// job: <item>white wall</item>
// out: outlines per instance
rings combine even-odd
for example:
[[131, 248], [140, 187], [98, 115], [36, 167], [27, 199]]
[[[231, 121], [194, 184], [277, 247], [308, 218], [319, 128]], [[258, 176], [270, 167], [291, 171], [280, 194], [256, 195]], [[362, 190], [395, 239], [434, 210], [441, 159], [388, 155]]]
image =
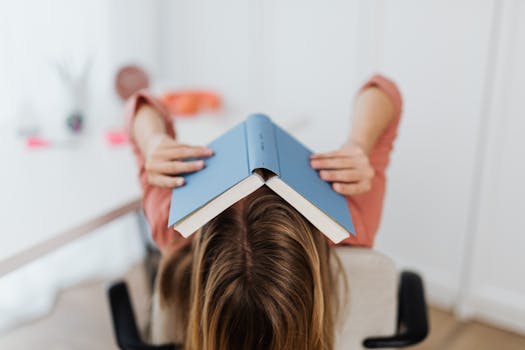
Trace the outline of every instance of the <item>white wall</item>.
[[[115, 175], [114, 167], [122, 161], [132, 170], [124, 173], [131, 177], [120, 182], [123, 196], [136, 197], [134, 166], [128, 149], [111, 149], [104, 144], [103, 132], [108, 125], [121, 127], [123, 123], [122, 103], [113, 91], [113, 78], [118, 66], [127, 63], [139, 63], [155, 77], [158, 66], [156, 24], [157, 7], [148, 0], [106, 1], [28, 0], [24, 1], [0, 1], [0, 185], [0, 239], [4, 258], [64, 230], [76, 227], [95, 215], [107, 204], [93, 188], [93, 174], [100, 173]], [[115, 276], [143, 257], [142, 243], [136, 233], [137, 229], [135, 217], [127, 217], [102, 228], [103, 234], [93, 234], [0, 279], [0, 332], [21, 321], [42, 316], [53, 307], [56, 295], [62, 289], [87, 279]], [[16, 130], [21, 118], [31, 114], [41, 128], [42, 137], [55, 141], [65, 132], [66, 94], [58, 78], [56, 64], [67, 62], [76, 71], [91, 58], [93, 65], [88, 85], [87, 134], [90, 139], [76, 147], [61, 147], [38, 150], [26, 150], [23, 138], [17, 138]], [[89, 158], [99, 167], [90, 171], [79, 172], [78, 164], [90, 164]], [[70, 187], [73, 201], [62, 196]], [[29, 227], [21, 222], [31, 222]]]
[[[381, 70], [393, 76], [399, 83], [405, 99], [404, 115], [390, 173], [390, 183], [384, 218], [379, 236], [378, 247], [393, 256], [400, 264], [423, 272], [428, 281], [430, 297], [441, 305], [452, 306], [459, 290], [466, 235], [469, 228], [469, 212], [478, 137], [484, 94], [493, 1], [434, 1], [421, 5], [416, 1], [385, 2], [383, 30]], [[476, 16], [470, 15], [475, 7]]]
[[525, 142], [523, 135], [525, 124], [523, 105], [525, 98], [525, 69], [522, 64], [525, 60], [525, 26], [522, 19], [525, 14], [525, 3], [518, 1], [507, 1], [498, 6], [496, 25], [498, 30], [494, 32], [494, 43], [491, 55], [491, 76], [487, 83], [488, 89], [484, 116], [485, 126], [481, 141], [483, 145], [478, 170], [481, 175], [478, 180], [479, 191], [473, 204], [473, 220], [472, 231], [469, 238], [471, 243], [466, 262], [466, 273], [460, 303], [458, 309], [463, 316], [475, 316], [494, 321], [525, 334], [525, 281], [524, 272], [525, 260], [523, 252], [525, 245], [525, 236], [522, 231], [525, 226], [525, 186], [522, 181], [525, 177]]
[[115, 122], [122, 114], [122, 106], [114, 92], [113, 79], [118, 67], [128, 63], [136, 63], [146, 68], [153, 77], [157, 76], [159, 67], [157, 47], [157, 6], [148, 0], [79, 1], [53, 0], [41, 1], [0, 1], [0, 102], [3, 107], [0, 116], [0, 125], [13, 128], [24, 112], [32, 111], [47, 137], [58, 129], [63, 129], [64, 114], [67, 108], [64, 104], [66, 94], [58, 77], [56, 64], [67, 62], [74, 71], [79, 71], [88, 60], [93, 63], [88, 86], [89, 103], [87, 113], [89, 126]]
[[[42, 124], [48, 126], [63, 118], [63, 103], [64, 93], [58, 77], [56, 65], [65, 62], [70, 62], [73, 67], [79, 68], [89, 59], [94, 59], [93, 75], [105, 74], [105, 63], [108, 57], [106, 38], [108, 18], [106, 8], [103, 1], [94, 1], [86, 2], [53, 0], [55, 1], [7, 2], [0, 2], [0, 42], [2, 46], [0, 57], [0, 74], [2, 81], [0, 85], [0, 99], [2, 107], [0, 122], [4, 125], [17, 119], [21, 105], [29, 103]], [[96, 92], [107, 86], [98, 81], [91, 81]]]
[[[317, 149], [329, 149], [340, 143], [345, 135], [344, 128], [333, 128], [334, 123], [341, 123], [346, 126], [353, 96], [360, 82], [356, 77], [356, 57], [357, 1], [336, 1], [327, 6], [323, 3], [312, 3], [307, 6], [301, 1], [250, 1], [232, 0], [217, 2], [210, 0], [164, 2], [162, 9], [163, 42], [161, 52], [164, 85], [190, 87], [208, 87], [218, 89], [224, 96], [229, 109], [240, 115], [244, 115], [259, 111], [268, 113], [277, 120], [295, 121], [309, 119], [309, 129], [298, 135]], [[322, 138], [322, 133], [332, 133], [334, 138]]]
[[518, 1], [497, 2], [491, 1], [433, 2], [422, 6], [416, 1], [384, 2], [380, 60], [381, 69], [396, 78], [402, 87], [406, 102], [404, 118], [396, 153], [390, 173], [390, 189], [385, 209], [385, 215], [377, 246], [395, 258], [399, 264], [419, 270], [426, 276], [430, 300], [435, 303], [454, 308], [461, 317], [476, 317], [525, 334], [525, 280], [523, 276], [524, 256], [522, 252], [524, 240], [522, 235], [525, 188], [522, 180], [525, 174], [524, 150], [525, 144], [521, 134], [525, 129], [522, 104], [525, 96], [522, 87], [525, 82], [525, 73], [520, 64], [525, 57], [525, 28], [519, 19], [525, 14], [525, 5]]
[[[424, 274], [430, 302], [458, 310], [460, 315], [483, 317], [498, 324], [523, 331], [525, 288], [519, 276], [524, 262], [518, 231], [523, 226], [521, 214], [524, 185], [518, 183], [524, 174], [523, 162], [518, 161], [525, 146], [519, 137], [524, 125], [520, 106], [523, 96], [518, 86], [525, 84], [525, 77], [517, 62], [523, 61], [524, 37], [523, 25], [518, 20], [524, 6], [517, 1], [497, 2], [492, 0], [436, 1], [364, 1], [250, 1], [230, 0], [219, 4], [210, 0], [162, 2], [160, 6], [162, 33], [160, 52], [162, 77], [168, 85], [212, 87], [224, 94], [231, 110], [241, 114], [262, 110], [281, 122], [303, 121], [306, 126], [295, 133], [314, 149], [324, 150], [339, 146], [347, 130], [353, 95], [365, 77], [378, 70], [391, 77], [400, 85], [404, 98], [404, 115], [389, 174], [389, 184], [383, 222], [378, 237], [377, 248], [392, 256], [400, 266], [415, 269]], [[504, 6], [506, 15], [499, 19], [499, 14]]]
[[235, 110], [246, 111], [256, 103], [258, 94], [259, 64], [261, 59], [258, 55], [260, 40], [260, 7], [253, 1], [232, 0], [222, 1], [199, 0], [195, 1], [163, 1], [160, 12], [161, 24], [161, 70], [163, 74], [161, 85], [186, 88], [203, 87], [219, 90], [224, 96], [229, 108]]

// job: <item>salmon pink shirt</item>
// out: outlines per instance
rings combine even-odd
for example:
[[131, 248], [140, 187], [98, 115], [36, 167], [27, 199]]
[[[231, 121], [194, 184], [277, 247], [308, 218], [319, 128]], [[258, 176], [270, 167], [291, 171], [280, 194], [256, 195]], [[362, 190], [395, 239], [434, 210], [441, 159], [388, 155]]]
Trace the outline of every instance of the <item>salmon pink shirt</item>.
[[[380, 137], [369, 155], [369, 161], [375, 172], [372, 182], [371, 190], [363, 194], [346, 197], [348, 206], [356, 231], [356, 236], [351, 236], [343, 241], [338, 245], [350, 245], [366, 247], [372, 247], [380, 222], [386, 186], [386, 170], [390, 160], [390, 156], [397, 133], [402, 110], [402, 100], [399, 90], [394, 82], [381, 75], [374, 75], [361, 87], [359, 91], [372, 87], [378, 88], [389, 97], [395, 107], [395, 117]], [[130, 131], [129, 133], [131, 145], [138, 165], [139, 173], [139, 179], [143, 194], [142, 200], [144, 212], [149, 223], [154, 241], [163, 253], [177, 249], [191, 241], [191, 237], [185, 238], [167, 225], [172, 189], [153, 186], [148, 183], [144, 165], [145, 161]], [[158, 111], [166, 123], [166, 129], [171, 137], [176, 137], [175, 127], [171, 116], [163, 104], [146, 91], [142, 90], [133, 95], [128, 101], [126, 107], [126, 119], [129, 130], [138, 108], [142, 103], [146, 103]]]

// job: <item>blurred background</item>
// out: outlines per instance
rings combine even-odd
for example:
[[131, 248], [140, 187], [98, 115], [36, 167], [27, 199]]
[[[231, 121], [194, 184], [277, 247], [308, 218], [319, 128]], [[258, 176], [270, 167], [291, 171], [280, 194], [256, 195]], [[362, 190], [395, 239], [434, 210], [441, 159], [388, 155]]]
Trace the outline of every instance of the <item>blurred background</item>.
[[[220, 97], [220, 106], [200, 112], [189, 106], [175, 118], [182, 139], [194, 143], [206, 143], [236, 121], [253, 112], [265, 112], [316, 151], [328, 151], [341, 145], [351, 122], [351, 109], [356, 90], [376, 71], [396, 81], [404, 98], [403, 119], [391, 163], [385, 209], [375, 248], [393, 258], [399, 268], [410, 268], [423, 274], [434, 327], [429, 341], [422, 347], [456, 349], [525, 348], [525, 254], [525, 182], [525, 116], [523, 112], [525, 77], [525, 3], [519, 0], [397, 1], [213, 0], [0, 1], [0, 7], [0, 261], [3, 266], [0, 281], [0, 349], [30, 349], [33, 343], [70, 344], [55, 348], [92, 348], [95, 340], [101, 349], [114, 347], [103, 291], [103, 282], [124, 274], [137, 277], [144, 254], [135, 165], [124, 133], [124, 104], [116, 86], [147, 83], [153, 92], [167, 101], [171, 94], [204, 89]], [[69, 327], [92, 332], [97, 339], [63, 331]], [[118, 75], [126, 65], [133, 68], [131, 75]]]

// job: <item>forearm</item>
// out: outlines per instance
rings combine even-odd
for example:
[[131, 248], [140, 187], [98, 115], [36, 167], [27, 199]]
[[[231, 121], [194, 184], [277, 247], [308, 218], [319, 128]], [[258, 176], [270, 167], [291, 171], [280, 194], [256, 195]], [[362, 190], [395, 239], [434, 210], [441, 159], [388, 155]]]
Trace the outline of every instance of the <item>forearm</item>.
[[369, 154], [379, 137], [385, 130], [389, 123], [395, 118], [395, 107], [390, 97], [377, 87], [369, 87], [360, 92], [356, 99], [354, 110], [354, 118], [352, 122], [352, 127], [345, 146], [350, 145], [357, 145], [362, 148], [365, 153]]
[[150, 151], [153, 145], [154, 141], [168, 135], [166, 127], [166, 123], [158, 111], [149, 105], [144, 103], [138, 109], [132, 125], [132, 134], [138, 147], [143, 155], [147, 155]]

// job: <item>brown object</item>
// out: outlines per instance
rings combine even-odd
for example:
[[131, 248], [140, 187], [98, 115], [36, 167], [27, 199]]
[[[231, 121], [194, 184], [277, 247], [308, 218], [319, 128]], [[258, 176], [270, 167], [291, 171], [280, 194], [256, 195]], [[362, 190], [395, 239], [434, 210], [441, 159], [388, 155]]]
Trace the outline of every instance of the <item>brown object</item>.
[[128, 65], [119, 69], [115, 78], [115, 90], [122, 100], [126, 100], [127, 99], [136, 92], [149, 87], [149, 80], [147, 75], [145, 71], [141, 68], [135, 65]]

